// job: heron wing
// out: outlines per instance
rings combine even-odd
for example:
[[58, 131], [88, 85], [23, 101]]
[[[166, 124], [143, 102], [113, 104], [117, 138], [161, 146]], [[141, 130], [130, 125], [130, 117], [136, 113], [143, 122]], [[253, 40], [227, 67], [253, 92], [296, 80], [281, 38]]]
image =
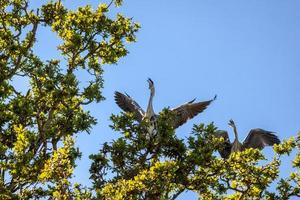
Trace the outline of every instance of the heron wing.
[[223, 146], [221, 146], [218, 150], [219, 154], [220, 152], [221, 157], [226, 159], [229, 158], [231, 151], [232, 144], [230, 142], [229, 135], [228, 137], [228, 132], [224, 130], [217, 130], [216, 133], [216, 137], [220, 137], [224, 138], [224, 141]]
[[194, 103], [195, 99], [176, 108], [172, 109], [171, 110], [171, 111], [174, 115], [173, 128], [175, 129], [180, 126], [187, 122], [187, 120], [188, 120], [194, 117], [205, 110], [210, 103], [216, 99], [216, 95], [215, 98], [211, 100], [207, 101], [200, 102]]
[[116, 91], [114, 96], [116, 104], [124, 111], [126, 112], [130, 112], [135, 113], [135, 114], [137, 121], [141, 122], [144, 115], [145, 112], [144, 111], [138, 104], [137, 102], [136, 102], [128, 95], [127, 94], [125, 95], [117, 91]]
[[243, 143], [243, 147], [244, 149], [251, 148], [255, 148], [262, 149], [266, 146], [272, 146], [275, 144], [279, 144], [280, 142], [279, 138], [272, 132], [257, 128], [258, 129], [253, 129], [251, 130], [246, 138]]

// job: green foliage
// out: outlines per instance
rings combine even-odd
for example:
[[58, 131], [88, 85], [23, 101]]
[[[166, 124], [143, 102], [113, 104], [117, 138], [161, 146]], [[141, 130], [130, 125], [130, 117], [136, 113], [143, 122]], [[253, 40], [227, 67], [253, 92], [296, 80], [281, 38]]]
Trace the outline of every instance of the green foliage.
[[[135, 34], [140, 27], [130, 19], [120, 14], [111, 19], [109, 11], [112, 6], [122, 6], [123, 0], [112, 0], [108, 5], [101, 4], [95, 9], [88, 5], [71, 11], [64, 6], [61, 0], [45, 2], [40, 8], [32, 9], [29, 0], [2, 0], [0, 4], [0, 199], [87, 199], [176, 199], [183, 191], [193, 191], [199, 193], [199, 199], [287, 199], [294, 196], [300, 197], [300, 132], [297, 138], [291, 138], [274, 147], [275, 157], [268, 162], [259, 150], [250, 149], [232, 154], [228, 160], [221, 159], [216, 152], [224, 143], [223, 139], [215, 137], [216, 127], [212, 124], [206, 125], [195, 125], [189, 137], [182, 139], [177, 136], [171, 125], [172, 114], [166, 109], [161, 112], [157, 120], [158, 132], [154, 134], [148, 134], [149, 120], [145, 119], [142, 123], [137, 123], [133, 115], [129, 113], [111, 116], [113, 131], [121, 133], [120, 137], [114, 141], [105, 143], [97, 154], [91, 155], [92, 163], [90, 172], [93, 188], [86, 188], [79, 184], [72, 184], [70, 180], [76, 167], [75, 162], [82, 155], [75, 145], [75, 135], [81, 132], [88, 132], [97, 121], [83, 107], [93, 102], [99, 102], [104, 99], [101, 92], [103, 85], [103, 64], [116, 64], [120, 58], [127, 55], [126, 42], [136, 42]], [[36, 37], [42, 27], [52, 31], [59, 38], [61, 43], [57, 48], [61, 56], [57, 58], [50, 58], [44, 61], [32, 49], [38, 44]], [[291, 155], [292, 152], [297, 154], [291, 164], [294, 170], [288, 177], [282, 177], [278, 180], [281, 157]], [[26, 93], [19, 91], [13, 82], [14, 78], [22, 78], [31, 84]], [[80, 84], [77, 75], [82, 72], [88, 73], [88, 85]], [[268, 190], [271, 183], [277, 183], [276, 192]]]
[[[57, 199], [91, 199], [91, 192], [78, 185], [72, 185], [69, 180], [73, 175], [75, 160], [80, 157], [80, 151], [74, 147], [74, 135], [80, 132], [89, 132], [91, 126], [96, 123], [96, 119], [91, 116], [89, 112], [84, 110], [83, 106], [94, 102], [98, 102], [104, 99], [101, 93], [103, 86], [103, 72], [102, 65], [107, 64], [115, 64], [122, 57], [127, 56], [125, 42], [135, 42], [135, 34], [139, 28], [138, 24], [132, 22], [132, 20], [119, 14], [113, 19], [108, 17], [110, 6], [102, 3], [95, 9], [88, 5], [71, 11], [63, 5], [63, 1], [45, 1], [41, 7], [33, 9], [30, 5], [34, 1], [24, 0], [6, 0], [0, 2], [0, 139], [0, 199], [23, 199], [47, 197]], [[47, 27], [60, 38], [61, 43], [58, 47], [60, 58], [49, 58], [45, 62], [32, 49], [39, 44], [36, 40], [37, 35], [42, 27]], [[16, 78], [20, 78], [31, 83], [26, 94], [17, 89], [12, 80]], [[88, 72], [89, 85], [84, 85], [79, 82], [77, 76], [78, 72]], [[112, 1], [116, 5], [121, 5], [122, 1]]]
[[[98, 199], [176, 199], [183, 191], [193, 191], [198, 193], [200, 199], [288, 199], [288, 197], [300, 195], [299, 157], [300, 157], [299, 144], [300, 133], [297, 140], [292, 138], [274, 147], [276, 153], [273, 159], [267, 162], [261, 151], [256, 149], [249, 149], [231, 154], [228, 160], [221, 159], [216, 152], [224, 143], [223, 139], [215, 136], [216, 127], [212, 124], [206, 126], [202, 124], [194, 126], [193, 130], [189, 137], [184, 140], [177, 137], [169, 122], [172, 117], [166, 108], [158, 117], [158, 134], [149, 136], [147, 131], [148, 121], [144, 121], [140, 124], [134, 121], [134, 115], [126, 113], [118, 116], [112, 115], [112, 129], [122, 134], [119, 138], [110, 143], [105, 143], [98, 153], [90, 157], [93, 161], [90, 171]], [[280, 158], [285, 155], [289, 155], [294, 148], [298, 149], [298, 153], [293, 162], [295, 169], [288, 178], [279, 180], [276, 193], [268, 192], [270, 184], [278, 181], [280, 163]], [[263, 160], [265, 164], [261, 164]]]
[[286, 155], [284, 154], [290, 155], [293, 149], [297, 149], [296, 155], [293, 161], [292, 160], [292, 165], [295, 171], [290, 172], [290, 176], [285, 178], [281, 178], [277, 186], [277, 193], [273, 192], [268, 192], [266, 196], [270, 199], [288, 199], [293, 196], [300, 197], [300, 144], [300, 133], [299, 131], [297, 138], [291, 138], [285, 141], [281, 144], [277, 146], [275, 146], [274, 150], [280, 155]]

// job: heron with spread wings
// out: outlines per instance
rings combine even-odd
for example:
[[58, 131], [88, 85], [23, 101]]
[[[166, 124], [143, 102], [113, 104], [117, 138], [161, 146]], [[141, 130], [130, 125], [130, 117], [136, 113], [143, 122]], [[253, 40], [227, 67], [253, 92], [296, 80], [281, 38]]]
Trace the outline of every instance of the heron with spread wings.
[[233, 143], [231, 143], [229, 139], [228, 132], [223, 130], [218, 130], [217, 132], [217, 136], [219, 137], [223, 137], [224, 139], [224, 145], [221, 150], [220, 148], [219, 151], [221, 157], [226, 159], [229, 158], [230, 154], [233, 152], [242, 151], [249, 148], [253, 148], [262, 149], [267, 146], [274, 146], [272, 145], [277, 144], [281, 143], [277, 136], [273, 132], [264, 130], [259, 128], [253, 129], [251, 130], [246, 138], [243, 143], [240, 143], [238, 139], [238, 135], [236, 126], [233, 120], [229, 120], [229, 124], [233, 129], [235, 135], [235, 139]]
[[[146, 112], [127, 94], [123, 94], [117, 91], [115, 93], [115, 101], [120, 108], [124, 111], [134, 113], [137, 121], [140, 122], [145, 119], [148, 119], [150, 122], [150, 128], [149, 132], [157, 131], [157, 123], [156, 123], [158, 116], [154, 111], [153, 106], [153, 99], [155, 92], [154, 82], [149, 78], [148, 80], [150, 92], [150, 96]], [[211, 102], [215, 100], [217, 96], [210, 100], [201, 102], [195, 102], [195, 99], [184, 104], [176, 108], [170, 110], [175, 116], [172, 122], [173, 128], [175, 129], [187, 122], [190, 119], [194, 117], [205, 110]]]

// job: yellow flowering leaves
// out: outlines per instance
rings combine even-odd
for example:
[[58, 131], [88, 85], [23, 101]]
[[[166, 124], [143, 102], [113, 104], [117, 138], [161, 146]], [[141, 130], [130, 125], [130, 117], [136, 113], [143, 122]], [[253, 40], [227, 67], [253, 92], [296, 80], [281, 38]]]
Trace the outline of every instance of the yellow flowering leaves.
[[73, 68], [74, 66], [79, 65], [84, 66], [87, 59], [92, 55], [95, 59], [89, 61], [98, 62], [98, 65], [116, 63], [120, 57], [126, 56], [127, 51], [123, 43], [124, 41], [131, 42], [135, 42], [135, 34], [139, 28], [139, 24], [133, 23], [131, 19], [118, 14], [114, 21], [106, 16], [109, 10], [108, 5], [104, 4], [100, 4], [95, 10], [89, 5], [81, 7], [74, 11], [69, 11], [60, 3], [51, 2], [43, 7], [43, 14], [51, 19], [47, 21], [51, 26], [53, 31], [57, 32], [58, 36], [62, 39], [63, 43], [58, 48], [61, 50], [62, 54], [68, 57], [69, 67]]
[[[115, 0], [109, 4], [100, 4], [95, 7], [87, 5], [71, 10], [64, 5], [65, 1], [56, 0], [50, 1], [6, 0], [0, 2], [0, 146], [0, 199], [6, 199], [7, 195], [14, 199], [39, 199], [43, 198], [70, 199], [90, 199], [91, 193], [80, 186], [74, 188], [69, 181], [73, 173], [75, 162], [80, 156], [79, 150], [75, 150], [72, 137], [79, 133], [90, 131], [92, 125], [96, 124], [96, 120], [83, 106], [105, 99], [102, 95], [103, 81], [103, 64], [117, 63], [119, 59], [128, 54], [126, 43], [135, 41], [139, 25], [133, 22], [131, 18], [118, 14], [109, 13], [111, 6], [120, 6], [123, 0]], [[58, 36], [60, 45], [52, 49], [47, 47], [53, 40], [57, 41]], [[13, 80], [20, 80], [29, 83], [21, 89]], [[87, 81], [79, 82], [82, 73]], [[52, 32], [52, 34], [40, 34], [42, 30]], [[33, 48], [38, 46], [43, 48]]]
[[73, 139], [69, 136], [67, 136], [64, 140], [64, 146], [55, 151], [54, 152], [51, 158], [50, 158], [46, 161], [43, 170], [42, 168], [42, 172], [39, 176], [39, 179], [44, 182], [49, 181], [60, 181], [68, 179], [72, 174], [73, 170], [73, 166], [72, 159], [70, 159], [70, 155], [72, 152], [74, 147], [74, 143]]
[[[28, 0], [8, 0], [0, 2], [0, 128], [0, 199], [92, 199], [92, 192], [96, 199], [176, 199], [182, 192], [190, 190], [198, 193], [200, 199], [287, 199], [291, 196], [300, 196], [299, 171], [300, 163], [299, 144], [300, 136], [290, 139], [274, 147], [276, 154], [273, 160], [267, 162], [259, 150], [250, 149], [232, 154], [228, 160], [221, 159], [214, 153], [225, 140], [212, 137], [216, 128], [213, 124], [194, 126], [192, 133], [188, 138], [179, 138], [170, 124], [171, 116], [167, 109], [160, 113], [158, 121], [158, 133], [150, 136], [145, 134], [149, 122], [137, 124], [132, 114], [111, 117], [113, 130], [122, 134], [118, 139], [102, 145], [99, 154], [91, 156], [92, 162], [90, 173], [93, 184], [91, 189], [86, 189], [77, 184], [73, 185], [70, 180], [74, 172], [75, 162], [80, 156], [80, 152], [74, 146], [74, 136], [79, 133], [89, 131], [96, 121], [85, 108], [86, 105], [103, 100], [102, 92], [103, 84], [103, 64], [115, 64], [120, 58], [127, 55], [127, 42], [136, 42], [136, 33], [141, 27], [130, 18], [120, 14], [111, 17], [110, 9], [113, 5], [120, 6], [123, 0], [115, 0], [108, 4], [99, 4], [96, 8], [88, 5], [71, 10], [64, 5], [65, 1], [40, 1], [45, 4], [38, 8], [31, 8]], [[52, 31], [60, 38], [59, 56], [54, 53], [57, 57], [40, 58], [42, 52], [34, 52], [32, 48], [44, 38], [36, 39], [41, 27], [45, 27], [45, 31]], [[278, 176], [281, 156], [294, 154], [296, 149], [296, 154], [289, 177], [279, 180], [277, 193], [268, 192], [268, 187]], [[19, 91], [12, 81], [20, 77], [29, 82], [28, 91]], [[87, 81], [79, 81], [78, 74], [84, 74]], [[46, 46], [52, 38], [45, 39]]]
[[67, 200], [71, 198], [71, 193], [68, 188], [69, 188], [71, 184], [68, 179], [72, 176], [74, 168], [74, 161], [71, 157], [73, 153], [74, 149], [74, 140], [69, 136], [67, 136], [64, 140], [64, 142], [63, 147], [57, 149], [59, 150], [54, 151], [52, 156], [48, 159], [47, 159], [41, 172], [38, 178], [42, 183], [44, 183], [51, 182], [55, 184], [55, 186], [52, 190], [52, 194], [54, 198], [59, 199], [65, 199]]
[[288, 154], [288, 156], [295, 147], [296, 147], [296, 143], [295, 138], [291, 137], [293, 138], [290, 138], [286, 140], [284, 140], [281, 144], [277, 145], [275, 143], [274, 148], [275, 152], [276, 152], [281, 155], [284, 154]]
[[[228, 159], [222, 159], [215, 155], [216, 150], [225, 141], [221, 138], [214, 138], [214, 131], [217, 129], [211, 124], [207, 126], [202, 124], [194, 126], [193, 131], [186, 141], [178, 139], [172, 130], [168, 128], [168, 117], [167, 113], [162, 113], [159, 117], [159, 123], [161, 128], [157, 135], [148, 143], [144, 136], [144, 130], [147, 123], [141, 125], [134, 123], [132, 114], [126, 114], [119, 116], [112, 115], [111, 119], [113, 122], [112, 128], [122, 134], [120, 138], [112, 142], [111, 144], [105, 143], [99, 154], [91, 157], [94, 162], [91, 167], [92, 179], [94, 180], [98, 198], [111, 199], [174, 199], [184, 191], [193, 191], [198, 193], [198, 199], [280, 199], [297, 194], [298, 196], [300, 189], [299, 183], [300, 177], [297, 171], [291, 173], [290, 177], [281, 180], [278, 185], [279, 195], [268, 191], [271, 184], [277, 181], [281, 162], [281, 157], [298, 147], [299, 140], [289, 139], [274, 147], [276, 151], [272, 160], [267, 160], [259, 149], [247, 149], [241, 152], [232, 153]], [[299, 155], [297, 155], [293, 162], [294, 167], [299, 166]], [[110, 179], [106, 179], [106, 173], [110, 173]], [[292, 187], [293, 183], [297, 185]]]
[[259, 161], [264, 160], [264, 158], [259, 150], [255, 149], [247, 149], [246, 151], [233, 153], [228, 160], [224, 161], [224, 173], [220, 175], [222, 180], [223, 178], [224, 183], [228, 184], [229, 188], [239, 194], [245, 196], [245, 198], [260, 198], [261, 192], [263, 192], [269, 185], [272, 182], [278, 177], [279, 169], [279, 160], [275, 158], [267, 164], [263, 165], [258, 164]]
[[29, 137], [28, 133], [24, 128], [22, 125], [14, 125], [14, 127], [13, 128], [16, 135], [16, 142], [14, 144], [13, 150], [16, 156], [22, 156], [22, 155], [28, 147], [30, 143], [29, 142]]
[[146, 196], [151, 197], [152, 195], [157, 198], [160, 196], [154, 196], [162, 193], [175, 190], [178, 186], [173, 182], [175, 175], [174, 171], [176, 171], [177, 167], [176, 163], [172, 161], [168, 161], [164, 162], [155, 162], [151, 168], [147, 170], [146, 169], [142, 171], [132, 179], [127, 180], [123, 179], [118, 180], [116, 183], [112, 183], [106, 184], [104, 188], [100, 191], [105, 199], [109, 199], [120, 200], [125, 198], [130, 199], [135, 199], [143, 197], [141, 196]]

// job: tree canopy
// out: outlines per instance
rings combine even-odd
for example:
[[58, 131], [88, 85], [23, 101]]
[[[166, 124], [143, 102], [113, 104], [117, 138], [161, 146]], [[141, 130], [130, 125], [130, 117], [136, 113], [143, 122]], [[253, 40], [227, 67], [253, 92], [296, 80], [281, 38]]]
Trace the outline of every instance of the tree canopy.
[[[30, 198], [51, 197], [59, 199], [68, 199], [80, 195], [79, 186], [71, 186], [69, 179], [73, 173], [75, 162], [80, 156], [80, 152], [74, 145], [74, 135], [80, 132], [89, 132], [91, 126], [96, 123], [96, 119], [82, 107], [93, 102], [100, 102], [104, 98], [101, 93], [103, 85], [103, 72], [102, 65], [107, 64], [113, 64], [128, 53], [124, 42], [135, 42], [135, 33], [139, 29], [139, 25], [135, 23], [131, 19], [119, 14], [112, 18], [108, 16], [109, 8], [114, 5], [119, 6], [122, 1], [112, 1], [111, 5], [101, 4], [95, 9], [88, 5], [74, 10], [70, 10], [64, 6], [62, 1], [50, 1], [37, 8], [33, 9], [28, 0], [6, 0], [0, 2], [0, 14], [1, 18], [0, 29], [0, 133], [0, 191], [1, 199], [19, 198], [26, 199]], [[45, 61], [41, 59], [38, 53], [34, 52], [34, 46], [39, 44], [36, 40], [37, 34], [43, 26], [56, 34], [61, 43], [57, 48], [62, 58], [49, 58]], [[25, 94], [17, 90], [12, 80], [16, 77], [22, 77], [30, 81], [30, 87]], [[79, 70], [89, 73], [89, 85], [81, 85], [76, 74]]]
[[[123, 113], [111, 116], [112, 130], [120, 135], [119, 139], [104, 143], [99, 150], [89, 157], [92, 161], [89, 174], [93, 184], [90, 189], [79, 183], [73, 184], [69, 179], [74, 175], [75, 161], [81, 157], [81, 151], [75, 146], [75, 136], [82, 132], [90, 133], [91, 128], [97, 121], [84, 106], [95, 102], [100, 103], [104, 98], [102, 94], [103, 84], [103, 65], [116, 64], [120, 58], [128, 54], [126, 43], [136, 42], [136, 33], [140, 27], [132, 18], [117, 14], [112, 17], [111, 8], [121, 6], [123, 1], [113, 0], [108, 4], [100, 4], [96, 9], [89, 5], [70, 10], [60, 0], [46, 2], [38, 8], [32, 8], [29, 0], [5, 0], [0, 2], [0, 199], [164, 199], [175, 199], [186, 190], [198, 193], [200, 199], [288, 199], [293, 196], [300, 197], [300, 135], [285, 140], [280, 144], [274, 146], [274, 158], [267, 160], [259, 149], [250, 149], [240, 152], [232, 153], [228, 159], [221, 159], [216, 150], [223, 148], [224, 140], [216, 136], [217, 127], [213, 124], [196, 124], [187, 138], [179, 138], [172, 127], [170, 121], [173, 117], [167, 108], [159, 114], [157, 134], [147, 138], [146, 132], [149, 122], [144, 119], [140, 124], [136, 121], [133, 113]], [[46, 28], [57, 36], [61, 42], [57, 49], [61, 57], [43, 60], [33, 48], [40, 43], [36, 39], [41, 28]], [[288, 177], [279, 177], [282, 156], [290, 156], [292, 151], [297, 153], [292, 162], [294, 169]], [[19, 91], [13, 80], [17, 77], [22, 77], [30, 83], [27, 92]], [[88, 72], [88, 84], [84, 85], [79, 81], [78, 72]], [[276, 189], [269, 186], [276, 183]]]
[[[266, 159], [260, 150], [251, 148], [241, 152], [232, 153], [228, 159], [222, 159], [215, 151], [223, 147], [224, 139], [216, 136], [216, 128], [213, 123], [206, 126], [203, 124], [195, 125], [189, 137], [185, 140], [177, 137], [169, 122], [172, 117], [166, 108], [159, 116], [158, 134], [148, 139], [145, 138], [145, 129], [149, 125], [136, 123], [132, 115], [122, 114], [111, 118], [113, 122], [112, 129], [123, 134], [120, 138], [110, 143], [105, 143], [98, 154], [90, 156], [94, 161], [90, 170], [93, 183], [98, 198], [111, 199], [176, 199], [183, 191], [193, 191], [198, 193], [200, 199], [287, 199], [292, 196], [299, 196], [299, 162], [300, 134], [295, 138], [291, 138], [274, 147], [275, 154], [272, 160], [262, 163]], [[290, 154], [294, 148], [298, 152], [292, 163], [295, 171], [291, 172], [289, 177], [279, 177], [279, 171], [282, 157]], [[277, 183], [278, 177], [277, 191], [268, 190], [271, 183]]]

